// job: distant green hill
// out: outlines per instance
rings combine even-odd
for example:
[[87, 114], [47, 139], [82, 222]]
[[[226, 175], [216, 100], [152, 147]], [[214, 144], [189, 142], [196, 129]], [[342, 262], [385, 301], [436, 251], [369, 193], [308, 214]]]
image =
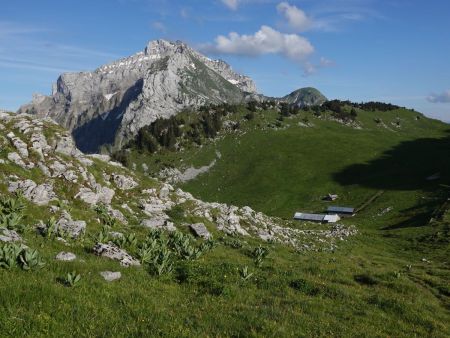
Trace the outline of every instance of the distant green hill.
[[291, 104], [302, 107], [308, 106], [319, 105], [327, 101], [327, 98], [318, 90], [314, 88], [310, 87], [305, 87], [307, 88], [302, 88], [295, 91], [283, 97], [282, 100]]

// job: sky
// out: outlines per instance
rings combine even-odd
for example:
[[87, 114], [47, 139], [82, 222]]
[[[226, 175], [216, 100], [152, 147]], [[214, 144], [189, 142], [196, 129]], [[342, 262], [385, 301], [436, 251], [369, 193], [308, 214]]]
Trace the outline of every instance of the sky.
[[371, 100], [389, 102], [417, 110], [429, 116], [450, 122], [450, 19], [450, 0], [289, 0], [77, 0], [15, 0], [0, 2], [0, 108], [14, 110], [31, 100], [33, 93], [51, 94], [51, 86], [61, 73], [93, 70], [102, 65], [143, 50], [148, 42], [156, 39], [181, 40], [211, 57], [225, 60], [237, 71], [253, 78], [260, 93], [270, 96], [283, 96], [299, 88], [310, 86], [317, 88], [330, 99], [347, 99], [358, 102]]

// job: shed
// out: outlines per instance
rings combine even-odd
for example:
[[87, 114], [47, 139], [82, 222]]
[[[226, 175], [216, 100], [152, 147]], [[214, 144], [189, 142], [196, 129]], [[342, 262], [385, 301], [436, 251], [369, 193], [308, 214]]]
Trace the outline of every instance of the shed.
[[327, 212], [328, 214], [347, 215], [353, 215], [355, 210], [354, 208], [350, 207], [343, 207], [335, 206], [331, 206], [327, 208]]
[[310, 221], [319, 222], [323, 222], [326, 215], [320, 214], [305, 213], [297, 212], [296, 214], [295, 212], [294, 219], [297, 220]]

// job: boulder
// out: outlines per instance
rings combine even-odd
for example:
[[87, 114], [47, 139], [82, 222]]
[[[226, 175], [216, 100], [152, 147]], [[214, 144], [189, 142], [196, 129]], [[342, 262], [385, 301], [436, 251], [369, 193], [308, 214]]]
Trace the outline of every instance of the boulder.
[[129, 190], [133, 189], [138, 186], [138, 183], [134, 181], [131, 177], [128, 177], [124, 175], [112, 174], [112, 178], [115, 184], [119, 189], [124, 190]]
[[76, 255], [70, 252], [59, 252], [55, 258], [55, 259], [61, 261], [72, 261], [76, 259]]
[[14, 181], [9, 183], [8, 191], [10, 192], [21, 191], [26, 199], [36, 204], [41, 206], [46, 205], [52, 200], [56, 200], [57, 198], [56, 194], [53, 191], [52, 185], [46, 183], [38, 185], [33, 181], [28, 179], [23, 181]]
[[4, 228], [0, 228], [0, 242], [21, 242], [22, 240], [21, 236], [15, 231]]
[[121, 277], [121, 273], [122, 272], [101, 271], [100, 274], [105, 280], [105, 281], [110, 282], [117, 280], [119, 280]]
[[56, 228], [57, 230], [61, 230], [63, 232], [68, 236], [74, 239], [79, 237], [80, 236], [85, 232], [86, 226], [86, 222], [81, 220], [77, 221], [72, 220], [71, 216], [68, 212], [64, 211], [61, 217], [56, 224]]
[[204, 239], [208, 239], [212, 236], [211, 235], [206, 227], [203, 223], [197, 223], [189, 225], [190, 229], [194, 232], [195, 235]]
[[111, 259], [120, 261], [121, 265], [126, 267], [131, 266], [138, 266], [141, 264], [124, 250], [121, 249], [111, 242], [107, 243], [109, 244], [99, 243], [96, 244], [93, 249], [94, 253], [100, 256], [109, 258]]

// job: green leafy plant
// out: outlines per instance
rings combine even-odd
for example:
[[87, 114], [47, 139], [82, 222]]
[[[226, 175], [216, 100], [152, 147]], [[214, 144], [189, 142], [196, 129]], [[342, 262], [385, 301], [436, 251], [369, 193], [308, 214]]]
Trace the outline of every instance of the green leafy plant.
[[172, 255], [170, 251], [166, 248], [162, 248], [154, 258], [149, 264], [149, 268], [150, 272], [159, 276], [171, 273], [173, 270], [173, 262], [171, 257]]
[[45, 264], [39, 254], [37, 250], [33, 250], [27, 249], [22, 251], [19, 257], [20, 264], [22, 269], [27, 271], [29, 270], [42, 268]]
[[109, 227], [109, 228], [113, 227], [117, 225], [117, 221], [114, 217], [110, 215], [108, 208], [105, 204], [101, 203], [94, 206], [94, 209], [99, 217], [103, 225]]
[[81, 279], [81, 275], [79, 274], [75, 271], [67, 273], [67, 274], [63, 280], [63, 282], [66, 286], [70, 287], [73, 287], [77, 285]]
[[20, 255], [22, 251], [22, 247], [18, 245], [14, 244], [7, 244], [0, 248], [0, 267], [8, 269], [8, 270], [13, 268], [17, 266], [18, 258]]
[[253, 250], [252, 254], [254, 261], [254, 262], [257, 267], [261, 267], [264, 259], [268, 256], [269, 252], [269, 251], [267, 248], [263, 247], [261, 245], [259, 246]]
[[0, 197], [0, 226], [12, 230], [16, 230], [22, 232], [26, 230], [26, 226], [22, 223], [23, 217], [23, 210], [25, 207], [23, 200], [23, 198], [19, 195], [15, 197]]
[[248, 266], [244, 266], [243, 268], [239, 270], [239, 273], [242, 280], [246, 281], [250, 279], [254, 274], [250, 272]]

